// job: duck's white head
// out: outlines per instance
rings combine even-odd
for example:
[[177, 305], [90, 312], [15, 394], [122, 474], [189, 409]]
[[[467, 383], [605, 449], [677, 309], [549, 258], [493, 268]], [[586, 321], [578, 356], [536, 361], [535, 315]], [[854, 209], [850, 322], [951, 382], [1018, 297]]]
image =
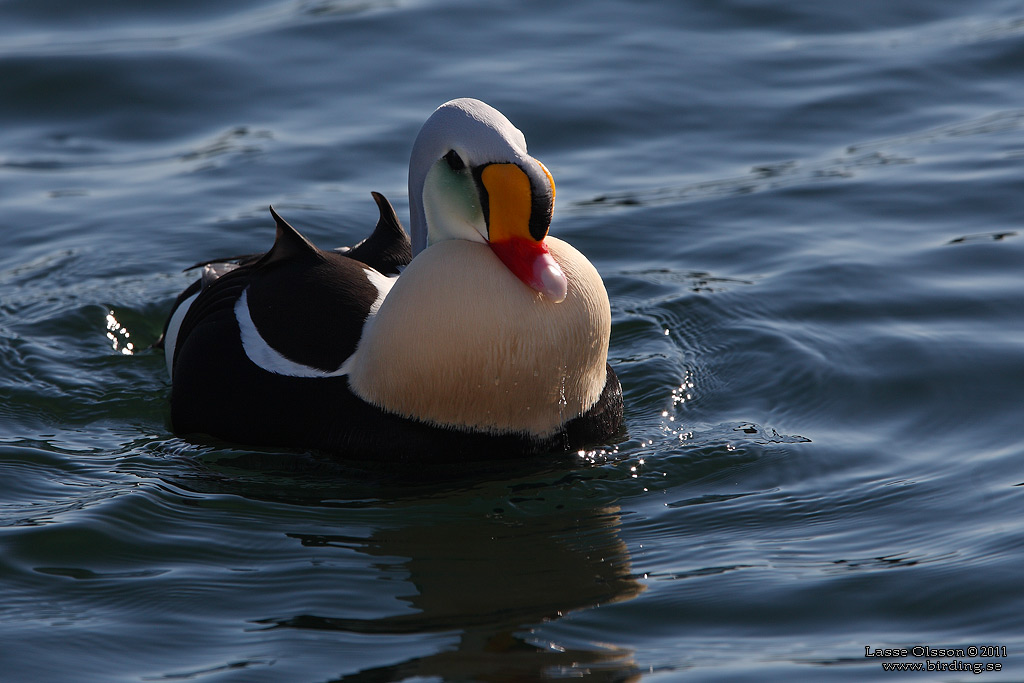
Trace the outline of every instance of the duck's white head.
[[479, 100], [463, 98], [450, 101], [438, 108], [421, 128], [413, 147], [409, 173], [409, 187], [413, 256], [434, 243], [455, 239], [487, 243], [509, 270], [528, 286], [556, 303], [566, 299], [567, 277], [550, 254], [544, 241], [550, 225], [555, 193], [554, 181], [543, 164], [528, 154], [524, 136], [503, 114]]

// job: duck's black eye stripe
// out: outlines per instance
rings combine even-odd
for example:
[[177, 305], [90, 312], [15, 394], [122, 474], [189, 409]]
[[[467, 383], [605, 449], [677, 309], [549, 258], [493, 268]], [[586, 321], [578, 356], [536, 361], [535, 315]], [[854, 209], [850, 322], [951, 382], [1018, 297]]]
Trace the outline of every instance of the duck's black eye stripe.
[[529, 222], [529, 233], [538, 242], [544, 239], [549, 229], [552, 218], [553, 206], [553, 199], [549, 190], [545, 189], [544, 191], [535, 191], [532, 196], [531, 211]]
[[459, 171], [465, 168], [465, 164], [459, 155], [453, 150], [451, 150], [443, 157], [449, 166], [450, 169], [454, 171]]

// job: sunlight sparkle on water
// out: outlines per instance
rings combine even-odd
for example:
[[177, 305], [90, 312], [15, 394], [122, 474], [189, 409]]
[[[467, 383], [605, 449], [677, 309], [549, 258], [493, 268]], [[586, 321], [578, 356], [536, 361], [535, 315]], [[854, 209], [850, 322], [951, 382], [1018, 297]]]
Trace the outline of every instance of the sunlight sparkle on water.
[[686, 375], [678, 387], [673, 388], [671, 392], [671, 406], [660, 412], [663, 419], [662, 430], [682, 441], [692, 438], [692, 432], [668, 423], [676, 423], [677, 412], [685, 403], [693, 398], [691, 391], [695, 386], [692, 376], [688, 370]]
[[113, 311], [109, 310], [106, 316], [106, 336], [111, 343], [114, 350], [118, 351], [124, 355], [134, 355], [134, 344], [128, 340], [130, 333], [116, 318]]

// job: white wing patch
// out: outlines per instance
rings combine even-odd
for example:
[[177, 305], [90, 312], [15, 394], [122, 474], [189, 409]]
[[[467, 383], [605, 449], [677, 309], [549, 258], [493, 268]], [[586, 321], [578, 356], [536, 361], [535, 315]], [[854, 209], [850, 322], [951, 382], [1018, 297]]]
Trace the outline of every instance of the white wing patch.
[[290, 360], [269, 345], [261, 336], [250, 315], [247, 298], [248, 286], [235, 304], [234, 311], [239, 327], [243, 348], [248, 358], [258, 366], [269, 372], [288, 376], [318, 378], [343, 376], [348, 373], [347, 360], [335, 371], [327, 371]]
[[[243, 348], [248, 358], [254, 363], [265, 370], [277, 374], [297, 377], [320, 378], [338, 377], [348, 374], [351, 356], [342, 363], [336, 370], [327, 371], [290, 360], [273, 348], [269, 344], [260, 334], [250, 315], [247, 298], [248, 288], [245, 289], [235, 305], [234, 311], [239, 327]], [[376, 314], [398, 276], [387, 277], [372, 269], [363, 269], [368, 279], [378, 291], [378, 296], [371, 305], [367, 322]]]
[[375, 316], [378, 310], [398, 278], [398, 275], [390, 277], [382, 274], [374, 269], [364, 268], [363, 270], [371, 284], [373, 284], [378, 291], [378, 295], [375, 301], [371, 304], [369, 316]]

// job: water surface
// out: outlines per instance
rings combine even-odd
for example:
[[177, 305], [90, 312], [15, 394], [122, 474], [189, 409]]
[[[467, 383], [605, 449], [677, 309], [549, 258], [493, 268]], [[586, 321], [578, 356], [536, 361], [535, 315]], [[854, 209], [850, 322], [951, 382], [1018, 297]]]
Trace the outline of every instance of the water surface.
[[[232, 681], [519, 680], [582, 676], [595, 680], [891, 680], [915, 674], [886, 673], [864, 648], [1006, 646], [1007, 656], [962, 659], [1003, 665], [982, 680], [1019, 680], [1023, 675], [1024, 445], [1017, 422], [1024, 397], [1024, 100], [1020, 90], [1024, 10], [1014, 2], [665, 2], [521, 3], [288, 1], [104, 3], [14, 0], [0, 5], [0, 599], [0, 658], [6, 678], [22, 681]], [[268, 203], [322, 246], [353, 244], [376, 220], [370, 190], [384, 192], [405, 215], [408, 153], [418, 128], [436, 105], [457, 96], [477, 96], [508, 114], [555, 177], [559, 195], [552, 232], [587, 253], [605, 278], [614, 311], [610, 358], [626, 392], [628, 437], [566, 463], [382, 471], [372, 463], [325, 464], [302, 456], [177, 438], [166, 427], [168, 386], [161, 354], [148, 350], [196, 260], [266, 248], [274, 235]], [[943, 681], [977, 680], [972, 672], [934, 674]]]

